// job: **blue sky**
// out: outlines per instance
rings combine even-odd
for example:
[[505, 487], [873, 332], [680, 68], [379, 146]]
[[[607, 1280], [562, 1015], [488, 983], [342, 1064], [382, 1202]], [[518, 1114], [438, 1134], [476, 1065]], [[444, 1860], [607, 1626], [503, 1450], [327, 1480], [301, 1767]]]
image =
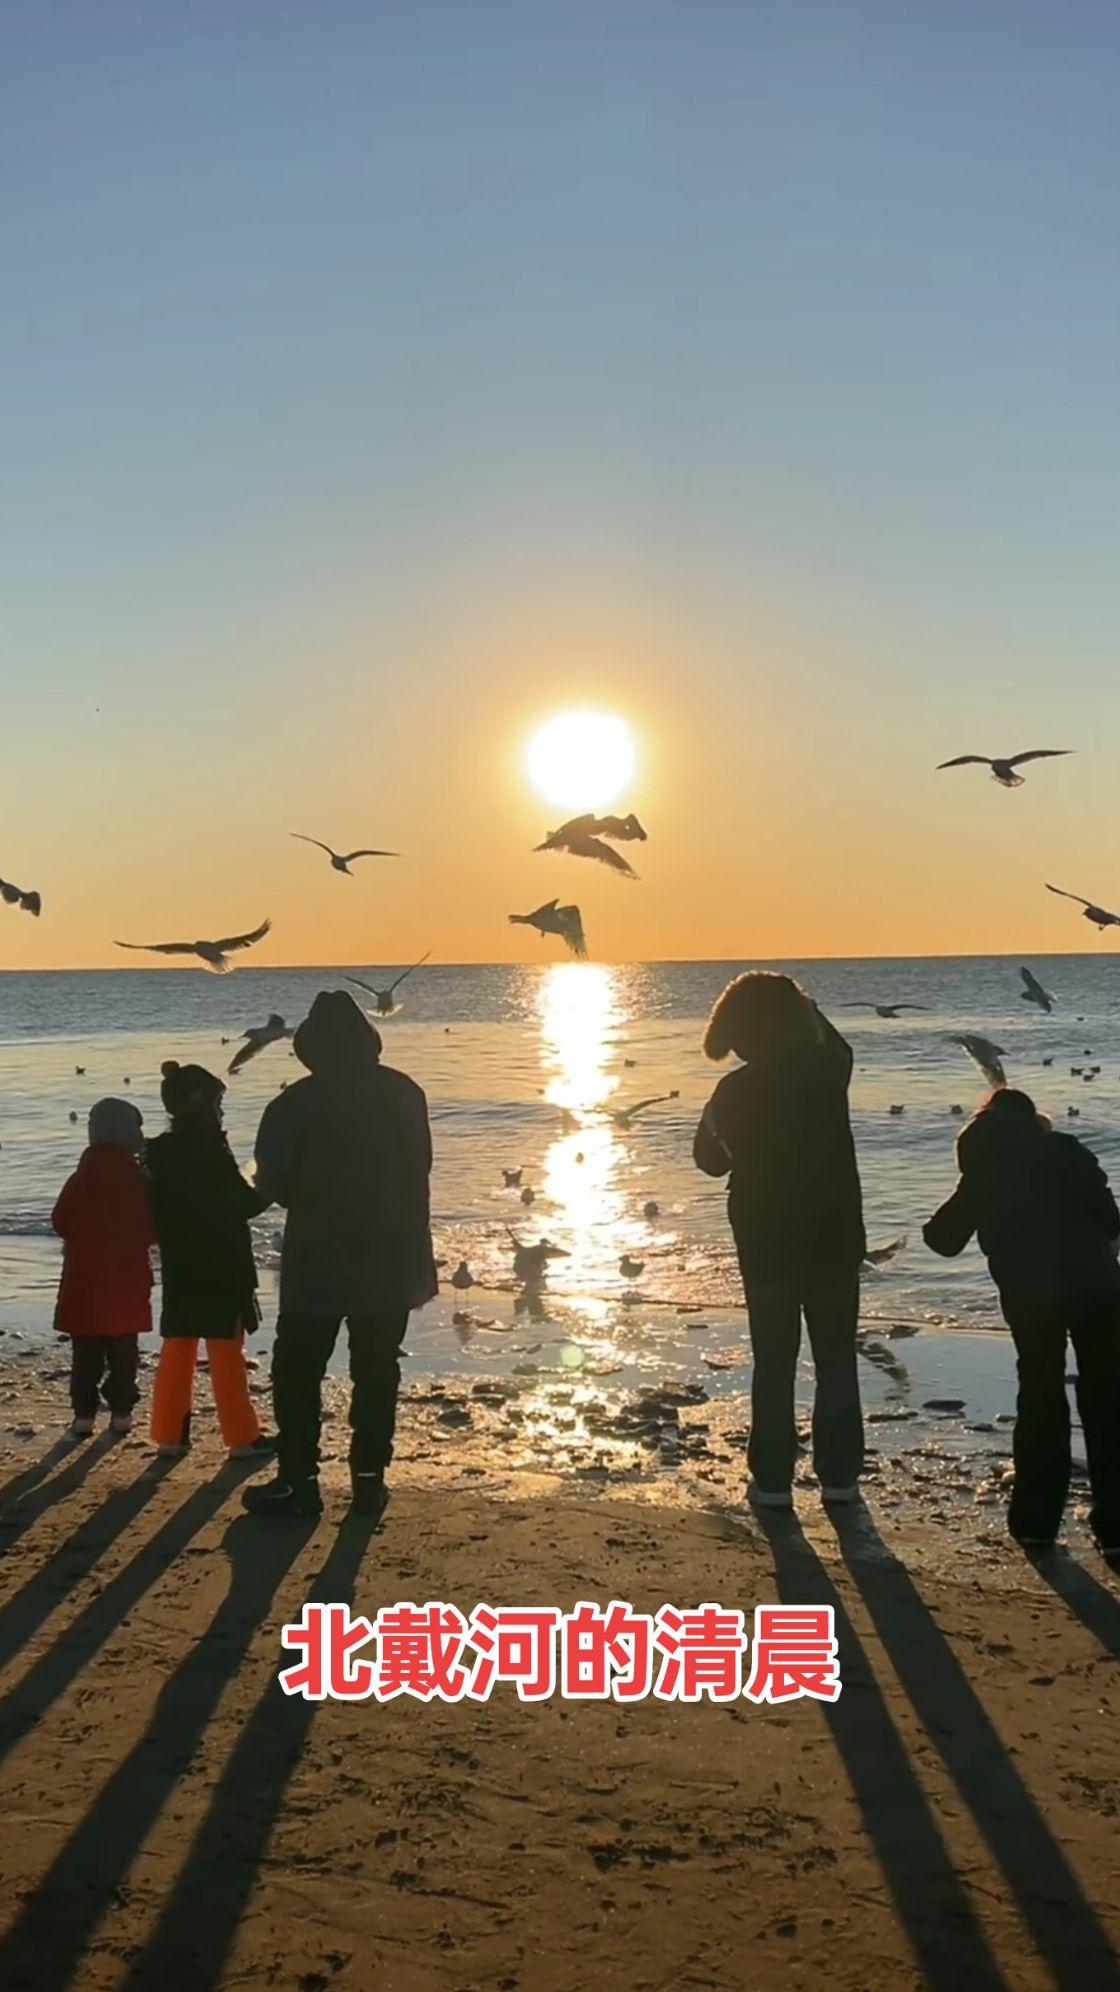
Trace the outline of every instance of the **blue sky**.
[[[0, 963], [108, 959], [114, 930], [222, 926], [273, 907], [291, 942], [275, 959], [370, 958], [354, 905], [310, 898], [281, 841], [287, 829], [407, 846], [411, 869], [361, 905], [388, 960], [429, 944], [434, 908], [450, 954], [508, 953], [507, 904], [535, 903], [522, 852], [541, 810], [516, 773], [516, 746], [533, 719], [594, 697], [629, 716], [644, 747], [652, 890], [623, 899], [587, 882], [619, 954], [810, 952], [1082, 944], [1040, 876], [1116, 901], [1117, 535], [1117, 96], [1120, 17], [1110, 5], [729, 5], [419, 4], [10, 6], [0, 29], [4, 235], [3, 668], [9, 744], [0, 873], [45, 886], [55, 924], [0, 923]], [[1079, 749], [1008, 798], [974, 775], [930, 776], [946, 755], [1040, 744]]]

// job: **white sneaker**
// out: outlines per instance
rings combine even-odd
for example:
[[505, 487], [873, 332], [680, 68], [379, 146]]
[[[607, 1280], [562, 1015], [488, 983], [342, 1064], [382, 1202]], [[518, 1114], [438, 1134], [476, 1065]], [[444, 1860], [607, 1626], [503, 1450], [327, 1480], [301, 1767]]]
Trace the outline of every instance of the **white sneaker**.
[[132, 1419], [131, 1414], [113, 1414], [110, 1419], [110, 1432], [117, 1435], [126, 1435], [132, 1431]]
[[748, 1483], [747, 1498], [750, 1504], [759, 1508], [790, 1510], [793, 1506], [791, 1489], [777, 1490], [767, 1490], [762, 1488], [755, 1482]]
[[68, 1436], [74, 1439], [86, 1438], [92, 1436], [95, 1428], [95, 1419], [91, 1417], [75, 1417], [68, 1429]]
[[156, 1453], [158, 1457], [170, 1458], [184, 1456], [190, 1449], [189, 1442], [187, 1443], [161, 1443], [156, 1448]]
[[821, 1485], [820, 1492], [822, 1501], [829, 1504], [851, 1504], [857, 1502], [861, 1497], [860, 1488], [857, 1482], [847, 1486], [833, 1486]]

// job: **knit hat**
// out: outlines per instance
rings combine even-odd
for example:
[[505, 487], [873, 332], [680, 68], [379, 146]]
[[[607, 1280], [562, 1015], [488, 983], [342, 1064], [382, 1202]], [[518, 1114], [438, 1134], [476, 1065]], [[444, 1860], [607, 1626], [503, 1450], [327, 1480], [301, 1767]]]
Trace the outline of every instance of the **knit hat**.
[[323, 991], [316, 996], [307, 1017], [295, 1033], [293, 1048], [298, 1059], [312, 1072], [347, 1072], [376, 1064], [381, 1056], [382, 1038], [349, 993], [341, 991]]
[[200, 1095], [212, 1100], [219, 1099], [226, 1089], [224, 1082], [205, 1068], [195, 1064], [181, 1065], [170, 1059], [162, 1064], [161, 1100], [167, 1112], [173, 1119], [182, 1113], [192, 1100]]
[[135, 1152], [140, 1147], [143, 1116], [131, 1102], [111, 1097], [100, 1100], [92, 1107], [88, 1119], [88, 1138], [90, 1145], [118, 1145]]

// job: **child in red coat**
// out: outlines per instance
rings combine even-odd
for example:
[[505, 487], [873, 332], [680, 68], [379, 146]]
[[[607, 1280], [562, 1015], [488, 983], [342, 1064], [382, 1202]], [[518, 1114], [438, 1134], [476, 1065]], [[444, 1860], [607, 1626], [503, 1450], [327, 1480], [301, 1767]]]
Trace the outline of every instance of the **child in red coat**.
[[143, 1118], [131, 1103], [107, 1098], [94, 1106], [89, 1117], [89, 1145], [58, 1199], [51, 1222], [64, 1244], [63, 1266], [54, 1327], [72, 1340], [70, 1392], [74, 1418], [70, 1433], [76, 1440], [93, 1434], [100, 1395], [111, 1413], [110, 1428], [114, 1433], [128, 1433], [137, 1397], [138, 1336], [151, 1328], [150, 1299], [152, 1276], [148, 1249], [157, 1241], [146, 1181], [139, 1164]]

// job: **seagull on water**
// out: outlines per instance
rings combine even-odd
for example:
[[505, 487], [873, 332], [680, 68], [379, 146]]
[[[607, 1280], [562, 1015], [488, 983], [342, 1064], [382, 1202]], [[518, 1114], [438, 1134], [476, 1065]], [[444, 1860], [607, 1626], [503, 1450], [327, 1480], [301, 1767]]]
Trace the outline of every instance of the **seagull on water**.
[[511, 924], [526, 924], [536, 929], [541, 936], [552, 934], [559, 936], [571, 952], [579, 959], [586, 959], [587, 948], [580, 910], [576, 905], [561, 906], [556, 898], [527, 914], [510, 914], [508, 918]]
[[1021, 765], [1038, 759], [1064, 756], [1073, 750], [1040, 749], [1022, 752], [1010, 757], [994, 758], [972, 754], [959, 756], [938, 765], [938, 771], [964, 765], [978, 764], [988, 766], [991, 770], [993, 779], [1003, 786], [1009, 788], [1022, 785], [1024, 778], [1014, 771]]
[[631, 1280], [639, 1277], [644, 1270], [645, 1262], [637, 1260], [629, 1254], [624, 1254], [619, 1261], [619, 1272], [622, 1277]]
[[283, 1017], [276, 1013], [270, 1013], [266, 1023], [257, 1027], [251, 1027], [243, 1034], [244, 1042], [236, 1052], [227, 1069], [231, 1076], [270, 1044], [291, 1038], [294, 1034], [293, 1029], [286, 1026]]
[[24, 890], [0, 878], [0, 896], [6, 904], [16, 906], [37, 918], [40, 917], [42, 905], [40, 892]]
[[638, 875], [627, 859], [612, 847], [612, 842], [647, 841], [647, 834], [635, 815], [621, 817], [586, 814], [569, 821], [551, 833], [536, 847], [536, 851], [557, 851], [603, 863], [627, 878], [635, 879]]
[[205, 968], [214, 973], [224, 974], [232, 971], [233, 964], [226, 958], [228, 954], [246, 949], [263, 939], [270, 930], [271, 922], [267, 919], [251, 932], [215, 940], [146, 944], [115, 942], [118, 947], [135, 951], [156, 952], [167, 955], [197, 955]]
[[1120, 916], [1075, 894], [1047, 883], [1046, 889], [1055, 894], [1073, 900], [1084, 908], [1083, 916], [1092, 923], [1102, 930], [1110, 926], [1120, 926]]
[[947, 1041], [960, 1045], [979, 1067], [994, 1089], [1004, 1088], [1008, 1083], [1002, 1060], [1006, 1055], [1003, 1049], [984, 1037], [973, 1033], [947, 1034]]
[[336, 853], [331, 847], [320, 840], [297, 833], [289, 833], [292, 837], [300, 841], [304, 841], [320, 849], [328, 855], [332, 868], [345, 875], [352, 876], [349, 869], [352, 862], [362, 857], [398, 857], [399, 853], [378, 849], [358, 849], [345, 854]]
[[343, 977], [376, 998], [376, 1015], [386, 1017], [394, 1015], [401, 1006], [395, 1002], [395, 991], [408, 976], [430, 959], [430, 949], [423, 957], [401, 972], [386, 989], [380, 990], [359, 978], [349, 975]]
[[514, 1277], [528, 1284], [542, 1280], [546, 1272], [548, 1261], [553, 1258], [571, 1256], [568, 1252], [544, 1239], [533, 1245], [526, 1245], [511, 1230], [509, 1234], [514, 1247], [513, 1264]]
[[1055, 1006], [1055, 999], [1051, 993], [1046, 990], [1026, 966], [1021, 966], [1020, 974], [1025, 986], [1020, 993], [1021, 1000], [1034, 1004], [1050, 1014]]
[[523, 1167], [503, 1168], [502, 1171], [505, 1187], [510, 1188], [515, 1188], [521, 1185], [523, 1173]]
[[895, 1019], [903, 1010], [922, 1011], [929, 1006], [911, 1002], [904, 1002], [889, 1004], [874, 1003], [866, 1000], [845, 1002], [841, 1007], [867, 1009], [873, 1010], [876, 1015], [883, 1019]]

